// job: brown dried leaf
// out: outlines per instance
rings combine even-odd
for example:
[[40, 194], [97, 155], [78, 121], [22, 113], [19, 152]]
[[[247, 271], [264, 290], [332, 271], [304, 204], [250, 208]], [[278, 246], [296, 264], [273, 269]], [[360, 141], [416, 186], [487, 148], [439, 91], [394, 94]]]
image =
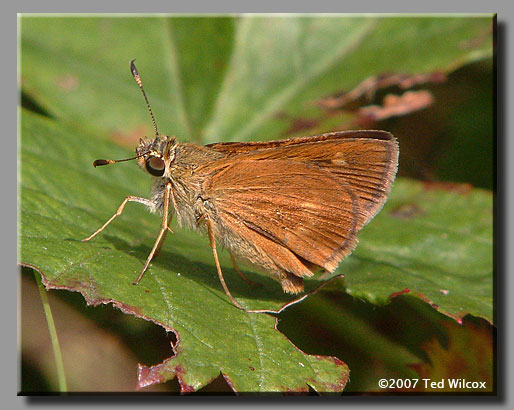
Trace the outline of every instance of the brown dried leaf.
[[[493, 377], [493, 327], [485, 323], [479, 325], [466, 321], [461, 325], [447, 324], [448, 334], [448, 347], [443, 347], [439, 341], [435, 339], [427, 343], [424, 347], [430, 362], [416, 364], [411, 366], [419, 375], [421, 379], [417, 391], [448, 392], [478, 392], [483, 393], [492, 392], [494, 388]], [[480, 386], [480, 382], [485, 383], [485, 388]], [[422, 379], [427, 379], [430, 381], [426, 383]], [[431, 382], [437, 383], [431, 386]]]
[[404, 74], [384, 74], [370, 77], [361, 82], [359, 85], [349, 92], [323, 98], [319, 101], [319, 105], [324, 108], [330, 110], [342, 109], [351, 111], [357, 109], [371, 100], [379, 89], [381, 89], [395, 86], [403, 90], [411, 88], [417, 85], [429, 83], [440, 83], [446, 81], [447, 77], [444, 73], [436, 71], [436, 72], [425, 74], [416, 74], [412, 75]]
[[359, 120], [362, 122], [383, 120], [391, 117], [407, 115], [408, 114], [429, 107], [433, 102], [433, 96], [428, 90], [421, 90], [419, 91], [409, 91], [400, 96], [390, 94], [385, 97], [382, 106], [378, 105], [372, 105], [360, 108], [358, 112]]

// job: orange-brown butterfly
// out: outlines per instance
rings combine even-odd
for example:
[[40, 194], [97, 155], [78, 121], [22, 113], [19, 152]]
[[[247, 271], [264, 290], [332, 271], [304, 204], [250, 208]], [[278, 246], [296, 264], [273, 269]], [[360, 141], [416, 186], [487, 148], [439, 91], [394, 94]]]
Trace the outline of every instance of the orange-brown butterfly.
[[128, 196], [109, 220], [84, 241], [88, 241], [104, 230], [109, 223], [120, 215], [128, 202], [137, 202], [162, 215], [162, 222], [159, 234], [139, 276], [134, 283], [138, 283], [162, 244], [168, 231], [172, 213], [176, 214], [179, 223], [208, 234], [218, 274], [225, 292], [235, 306], [244, 309], [233, 297], [225, 284], [216, 249], [216, 242], [222, 244], [229, 252], [237, 272], [248, 281], [236, 264], [236, 258], [257, 267], [278, 281], [286, 293], [298, 293], [304, 290], [303, 278], [312, 276], [318, 270], [333, 272], [344, 257], [350, 254], [357, 244], [357, 234], [379, 211], [385, 203], [396, 175], [399, 149], [397, 141], [390, 133], [383, 131], [352, 131], [334, 132], [315, 136], [264, 142], [231, 142], [211, 144], [204, 146], [176, 141], [176, 137], [159, 134], [154, 117], [133, 59], [130, 63], [131, 71], [143, 94], [153, 122], [155, 137], [150, 140], [140, 140], [135, 157], [121, 160], [95, 160], [95, 166], [136, 159], [139, 166], [154, 178], [151, 199]]

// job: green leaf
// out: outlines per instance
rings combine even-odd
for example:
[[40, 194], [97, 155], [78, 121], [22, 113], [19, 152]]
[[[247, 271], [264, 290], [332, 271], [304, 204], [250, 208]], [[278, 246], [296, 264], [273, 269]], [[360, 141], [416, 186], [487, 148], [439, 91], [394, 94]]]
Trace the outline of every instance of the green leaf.
[[359, 237], [360, 244], [351, 257], [343, 261], [338, 270], [346, 273], [346, 291], [356, 297], [360, 297], [375, 303], [385, 303], [398, 293], [408, 293], [422, 298], [439, 310], [461, 322], [462, 318], [468, 313], [493, 321], [493, 296], [492, 279], [493, 275], [492, 228], [493, 198], [489, 192], [464, 186], [464, 192], [452, 192], [454, 185], [434, 185], [402, 180], [397, 182], [385, 208], [379, 216], [362, 231]]
[[[183, 390], [197, 390], [222, 373], [235, 391], [303, 391], [308, 385], [318, 391], [342, 391], [348, 377], [348, 367], [336, 358], [308, 355], [295, 348], [277, 329], [274, 316], [248, 314], [233, 307], [220, 286], [207, 239], [181, 229], [168, 239], [140, 285], [132, 286], [152, 246], [159, 229], [160, 218], [146, 213], [136, 204], [128, 204], [123, 214], [90, 243], [79, 241], [107, 221], [127, 195], [147, 196], [150, 182], [132, 162], [95, 170], [90, 162], [97, 157], [124, 158], [131, 153], [107, 140], [108, 136], [153, 134], [143, 100], [128, 70], [128, 61], [135, 57], [161, 132], [200, 142], [276, 138], [290, 125], [288, 118], [313, 111], [308, 102], [342, 89], [351, 89], [367, 77], [384, 72], [410, 72], [449, 71], [466, 62], [491, 55], [491, 41], [482, 41], [469, 48], [465, 43], [488, 34], [492, 18], [310, 18], [304, 17], [274, 18], [252, 17], [230, 18], [21, 18], [23, 92], [54, 118], [50, 120], [22, 111], [20, 210], [20, 263], [38, 269], [48, 287], [81, 292], [90, 304], [112, 303], [124, 311], [150, 320], [177, 334], [176, 354], [161, 365], [140, 369], [140, 386], [177, 377]], [[391, 296], [406, 289], [438, 306], [439, 310], [458, 319], [468, 312], [492, 320], [492, 199], [490, 193], [476, 190], [463, 194], [430, 189], [413, 181], [398, 180], [383, 212], [362, 231], [359, 248], [337, 269], [335, 275], [344, 273], [347, 292], [375, 303], [385, 303]], [[250, 275], [264, 286], [250, 289], [235, 273], [225, 253], [220, 257], [227, 284], [239, 302], [253, 309], [278, 310], [290, 300], [273, 280], [257, 274]], [[309, 280], [308, 289], [315, 289], [320, 282]]]
[[[348, 367], [336, 358], [307, 355], [299, 350], [276, 330], [276, 318], [266, 314], [250, 314], [233, 307], [220, 286], [207, 239], [182, 230], [170, 238], [140, 284], [132, 285], [150, 251], [159, 227], [159, 218], [135, 207], [130, 208], [99, 237], [87, 243], [80, 242], [109, 217], [127, 193], [137, 191], [144, 176], [134, 167], [112, 167], [102, 174], [93, 169], [90, 159], [97, 151], [114, 152], [119, 149], [94, 137], [76, 133], [73, 139], [68, 139], [73, 132], [51, 120], [22, 111], [22, 166], [20, 236], [20, 260], [23, 265], [35, 268], [40, 272], [47, 287], [81, 292], [90, 304], [112, 303], [123, 311], [152, 321], [177, 334], [178, 341], [174, 357], [151, 369], [141, 368], [139, 387], [178, 376], [183, 391], [197, 390], [216, 378], [221, 372], [235, 391], [307, 391], [309, 385], [318, 392], [341, 391], [348, 378]], [[227, 281], [234, 295], [244, 304], [253, 308], [277, 310], [289, 300], [274, 281], [258, 279], [264, 286], [253, 290], [239, 280], [226, 256], [222, 260]]]

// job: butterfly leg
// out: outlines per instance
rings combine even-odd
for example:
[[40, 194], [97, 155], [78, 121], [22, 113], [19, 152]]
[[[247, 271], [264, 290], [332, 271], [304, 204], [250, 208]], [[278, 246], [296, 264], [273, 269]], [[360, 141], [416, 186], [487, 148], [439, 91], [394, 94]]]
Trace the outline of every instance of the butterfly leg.
[[219, 261], [217, 252], [213, 226], [211, 221], [208, 216], [204, 214], [201, 219], [205, 219], [206, 224], [208, 232], [209, 240], [212, 250], [219, 278], [222, 285], [226, 294], [233, 304], [241, 310], [245, 310], [245, 308], [239, 304], [231, 294], [224, 280], [223, 275]]
[[136, 202], [150, 207], [153, 206], [153, 202], [151, 200], [144, 198], [132, 196], [127, 196], [121, 204], [116, 212], [105, 224], [92, 234], [88, 237], [82, 240], [83, 243], [92, 239], [105, 229], [116, 217], [121, 215], [124, 209], [125, 205], [129, 202]]
[[[157, 254], [161, 247], [165, 237], [168, 230], [170, 230], [169, 226], [169, 222], [171, 222], [171, 218], [169, 218], [169, 202], [172, 186], [168, 183], [165, 187], [163, 209], [163, 217], [160, 231], [158, 236], [150, 253], [141, 272], [137, 278], [133, 283], [135, 286], [139, 283], [148, 267], [153, 257]], [[170, 219], [170, 221], [167, 220]]]
[[164, 243], [166, 236], [166, 235], [168, 232], [173, 233], [172, 229], [168, 226], [171, 224], [172, 219], [172, 215], [171, 215], [167, 218], [169, 218], [167, 229], [163, 235], [163, 236], [153, 256], [153, 257], [157, 257]]
[[230, 251], [229, 254], [234, 268], [239, 275], [248, 285], [253, 286], [262, 286], [262, 284], [254, 281], [250, 279], [240, 270], [232, 253]]

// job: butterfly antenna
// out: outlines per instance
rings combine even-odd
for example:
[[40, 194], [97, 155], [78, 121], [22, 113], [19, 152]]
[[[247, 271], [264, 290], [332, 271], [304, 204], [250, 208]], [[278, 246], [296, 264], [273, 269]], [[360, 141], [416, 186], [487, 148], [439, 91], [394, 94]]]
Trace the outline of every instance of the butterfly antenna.
[[103, 166], [120, 162], [128, 161], [136, 159], [145, 155], [149, 152], [147, 151], [144, 152], [139, 154], [133, 157], [129, 158], [122, 159], [116, 160], [112, 160], [98, 159], [93, 162], [93, 166], [96, 168], [98, 166]]
[[155, 119], [150, 105], [146, 94], [143, 87], [141, 78], [134, 64], [135, 59], [130, 60], [130, 68], [133, 76], [142, 92], [148, 109], [151, 116], [155, 133], [155, 136], [159, 135]]

